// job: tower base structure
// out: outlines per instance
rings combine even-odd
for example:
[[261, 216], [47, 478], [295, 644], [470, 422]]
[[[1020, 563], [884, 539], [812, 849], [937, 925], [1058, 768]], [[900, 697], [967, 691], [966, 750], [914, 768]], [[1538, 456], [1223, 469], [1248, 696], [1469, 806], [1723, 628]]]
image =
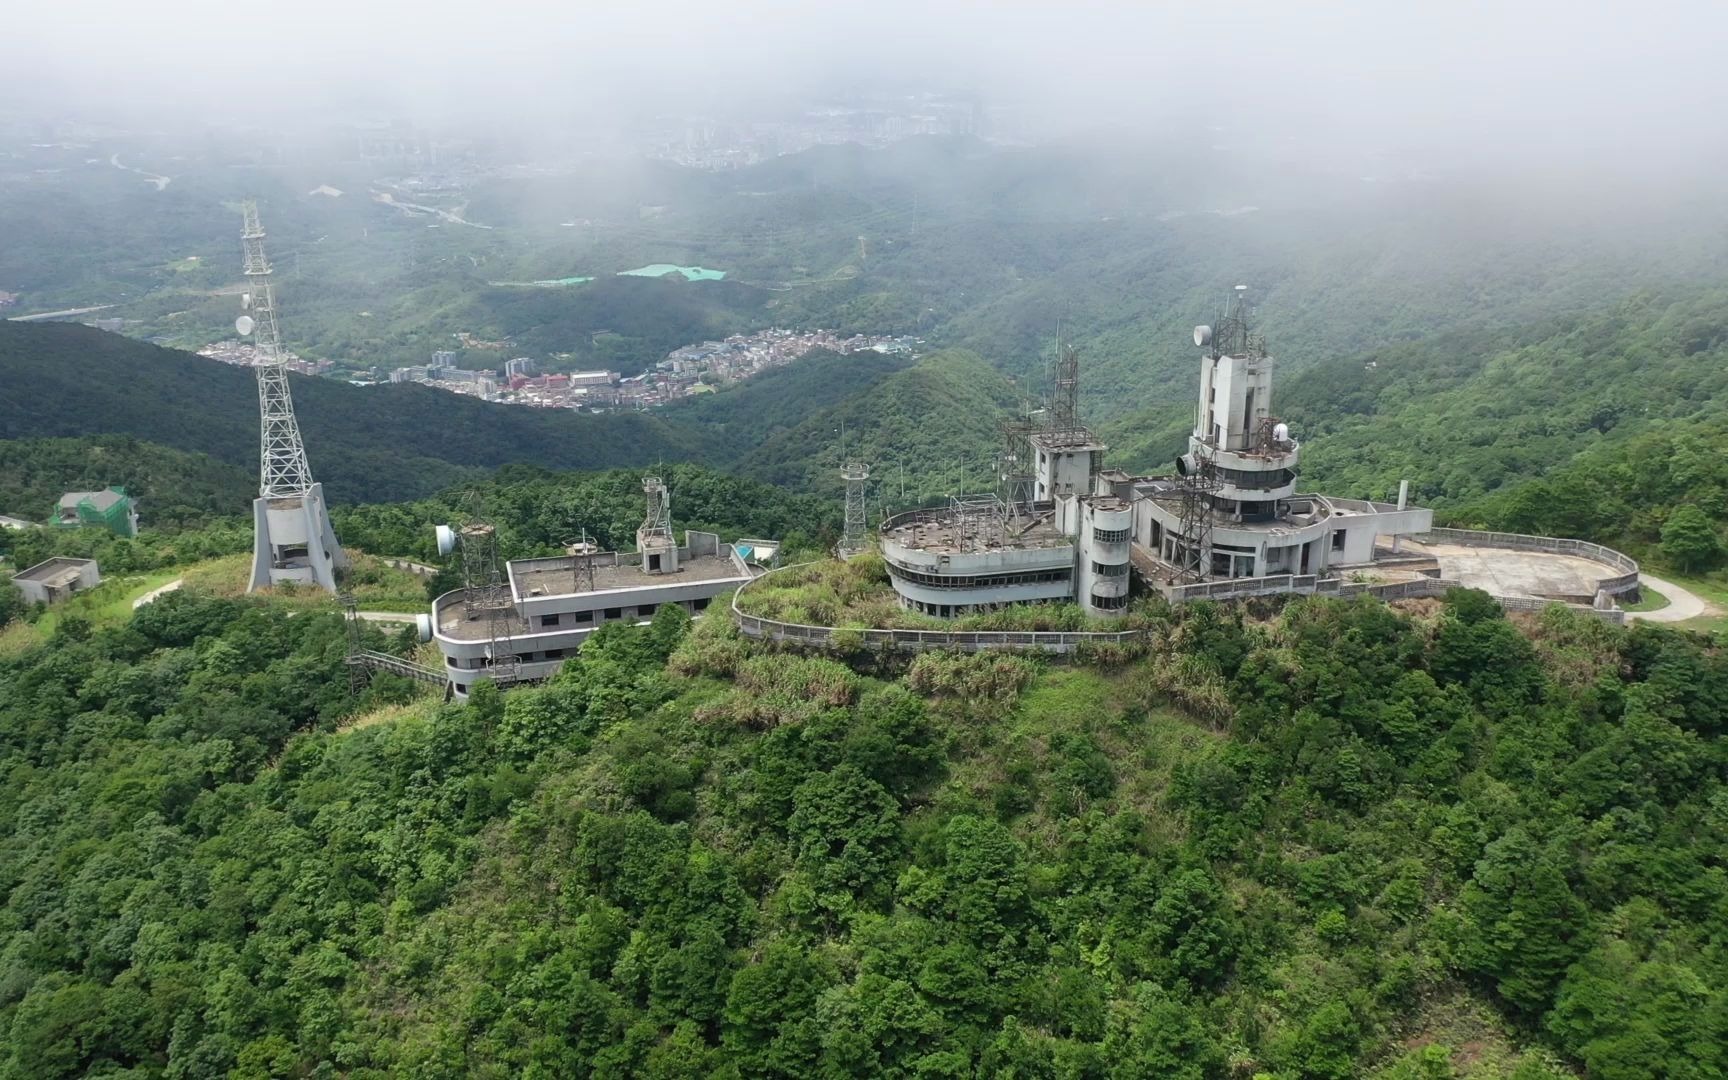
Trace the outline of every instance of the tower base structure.
[[287, 583], [318, 586], [332, 593], [336, 592], [336, 571], [348, 569], [349, 560], [337, 541], [330, 523], [320, 483], [314, 483], [304, 496], [262, 497], [254, 501], [255, 538], [253, 563], [248, 591]]

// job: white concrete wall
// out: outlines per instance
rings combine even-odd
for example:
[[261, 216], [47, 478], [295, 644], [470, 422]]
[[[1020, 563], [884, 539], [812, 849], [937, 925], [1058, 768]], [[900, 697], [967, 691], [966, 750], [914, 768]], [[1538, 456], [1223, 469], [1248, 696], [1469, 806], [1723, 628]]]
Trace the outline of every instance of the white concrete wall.
[[1071, 566], [1075, 557], [1072, 543], [1060, 543], [1049, 547], [1021, 548], [946, 554], [907, 546], [884, 536], [880, 545], [883, 558], [892, 564], [923, 572], [972, 576]]
[[[1080, 501], [1081, 524], [1076, 562], [1074, 596], [1091, 615], [1108, 616], [1119, 613], [1121, 606], [1101, 606], [1094, 601], [1098, 596], [1126, 601], [1129, 585], [1130, 542], [1134, 516], [1131, 506], [1118, 509], [1103, 508], [1090, 501]], [[1107, 533], [1120, 532], [1128, 535], [1121, 541], [1099, 540], [1099, 531]], [[1094, 571], [1094, 565], [1122, 568], [1119, 575], [1101, 574]]]
[[1036, 501], [1050, 501], [1061, 495], [1080, 495], [1092, 493], [1092, 450], [1045, 449], [1034, 442], [1032, 448], [1035, 458]]

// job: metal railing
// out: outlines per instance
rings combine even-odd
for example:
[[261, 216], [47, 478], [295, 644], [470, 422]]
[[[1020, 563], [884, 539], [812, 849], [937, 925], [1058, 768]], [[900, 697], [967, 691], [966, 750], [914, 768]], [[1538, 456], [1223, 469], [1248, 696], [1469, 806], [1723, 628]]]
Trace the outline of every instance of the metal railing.
[[1636, 560], [1616, 550], [1591, 542], [1567, 538], [1545, 537], [1514, 533], [1434, 527], [1412, 539], [1422, 543], [1451, 543], [1463, 546], [1494, 547], [1574, 556], [1603, 564], [1620, 570], [1620, 574], [1597, 580], [1595, 591], [1616, 595], [1636, 588], [1639, 582], [1640, 567]]
[[1068, 652], [1083, 644], [1122, 644], [1142, 639], [1145, 630], [1104, 631], [960, 631], [829, 627], [787, 622], [746, 614], [739, 606], [739, 598], [758, 583], [779, 574], [815, 564], [806, 562], [774, 570], [743, 585], [733, 595], [731, 606], [734, 622], [747, 637], [830, 646], [837, 640], [904, 651], [922, 651], [932, 649], [958, 649], [965, 652], [998, 649], [1027, 649], [1051, 652]]
[[345, 656], [346, 663], [376, 671], [386, 671], [421, 682], [442, 686], [447, 685], [448, 679], [444, 672], [416, 664], [398, 657], [373, 650], [362, 650]]
[[[805, 563], [776, 569], [740, 587], [734, 594], [731, 605], [734, 622], [745, 635], [755, 638], [831, 647], [839, 641], [906, 651], [953, 649], [964, 651], [1020, 649], [1068, 653], [1080, 645], [1125, 644], [1143, 639], [1149, 632], [1139, 629], [1116, 631], [946, 631], [832, 627], [787, 622], [748, 614], [739, 607], [739, 597], [756, 583], [780, 573], [815, 564]], [[1463, 584], [1455, 580], [1424, 577], [1389, 583], [1352, 582], [1313, 575], [1278, 575], [1263, 578], [1237, 579], [1175, 587], [1169, 597], [1171, 603], [1265, 595], [1371, 596], [1384, 601], [1442, 596]], [[1623, 609], [1604, 609], [1535, 598], [1494, 596], [1505, 611], [1538, 612], [1555, 603], [1619, 626], [1627, 620]]]

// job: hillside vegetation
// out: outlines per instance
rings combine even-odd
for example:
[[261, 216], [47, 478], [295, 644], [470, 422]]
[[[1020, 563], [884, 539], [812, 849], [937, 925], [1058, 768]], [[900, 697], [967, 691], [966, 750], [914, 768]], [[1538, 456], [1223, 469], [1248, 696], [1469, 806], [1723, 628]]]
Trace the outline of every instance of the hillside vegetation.
[[115, 630], [64, 629], [52, 645], [0, 661], [0, 1076], [40, 1078], [123, 1071], [136, 1076], [888, 1076], [1417, 1078], [1719, 1076], [1728, 1044], [1728, 759], [1723, 748], [1728, 658], [1698, 640], [1658, 629], [1621, 630], [1559, 610], [1515, 626], [1482, 594], [1461, 592], [1409, 614], [1366, 601], [1301, 600], [1254, 622], [1204, 605], [1186, 609], [1149, 658], [1065, 669], [1011, 656], [923, 655], [906, 667], [851, 669], [832, 659], [764, 654], [712, 618], [693, 629], [669, 606], [647, 627], [607, 626], [547, 687], [404, 708], [390, 684], [349, 702], [335, 618], [275, 612], [255, 602], [166, 597]]
[[0, 440], [0, 513], [38, 522], [47, 522], [61, 494], [73, 490], [99, 490], [117, 484], [141, 502], [142, 523], [153, 528], [177, 528], [216, 516], [236, 514], [244, 510], [257, 491], [256, 470], [124, 436], [92, 436], [80, 438]]
[[[909, 482], [939, 493], [963, 461], [982, 484], [1008, 383], [973, 354], [949, 350], [920, 360], [874, 354], [815, 355], [721, 393], [647, 413], [589, 414], [498, 405], [417, 385], [355, 387], [339, 380], [292, 377], [296, 408], [314, 471], [334, 503], [384, 502], [420, 498], [481, 478], [483, 471], [514, 463], [583, 471], [695, 460], [810, 492], [837, 495], [840, 424], [845, 421], [853, 451], [903, 461]], [[251, 472], [258, 462], [256, 385], [252, 372], [81, 326], [0, 322], [0, 442], [105, 432], [146, 441]], [[28, 504], [66, 476], [101, 473], [99, 456], [77, 471], [63, 466], [72, 444], [8, 450], [6, 461], [37, 461], [44, 479], [0, 479], [0, 495], [14, 490]], [[117, 475], [161, 476], [153, 495], [185, 481], [195, 502], [214, 496], [212, 464], [155, 452]], [[225, 479], [219, 487], [223, 498], [240, 490]]]

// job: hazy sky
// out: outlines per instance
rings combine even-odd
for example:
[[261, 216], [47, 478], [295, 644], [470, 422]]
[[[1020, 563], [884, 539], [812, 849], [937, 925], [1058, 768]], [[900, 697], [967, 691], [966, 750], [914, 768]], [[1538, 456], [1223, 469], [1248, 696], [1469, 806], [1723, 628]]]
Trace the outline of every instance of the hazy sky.
[[1226, 126], [1248, 122], [1297, 137], [1431, 141], [1497, 153], [1519, 148], [1617, 157], [1690, 153], [1723, 137], [1728, 80], [1718, 53], [1728, 34], [1728, 3], [1430, 2], [953, 3], [936, 0], [867, 0], [831, 5], [737, 0], [655, 0], [643, 3], [302, 0], [264, 5], [167, 0], [13, 4], [0, 39], [0, 88], [14, 111], [102, 110], [225, 117], [364, 105], [430, 123], [567, 123], [681, 104], [692, 108], [736, 102], [797, 103], [823, 92], [879, 81], [974, 90], [987, 102], [1029, 109], [1077, 129], [1117, 123], [1151, 126], [1216, 118]]

